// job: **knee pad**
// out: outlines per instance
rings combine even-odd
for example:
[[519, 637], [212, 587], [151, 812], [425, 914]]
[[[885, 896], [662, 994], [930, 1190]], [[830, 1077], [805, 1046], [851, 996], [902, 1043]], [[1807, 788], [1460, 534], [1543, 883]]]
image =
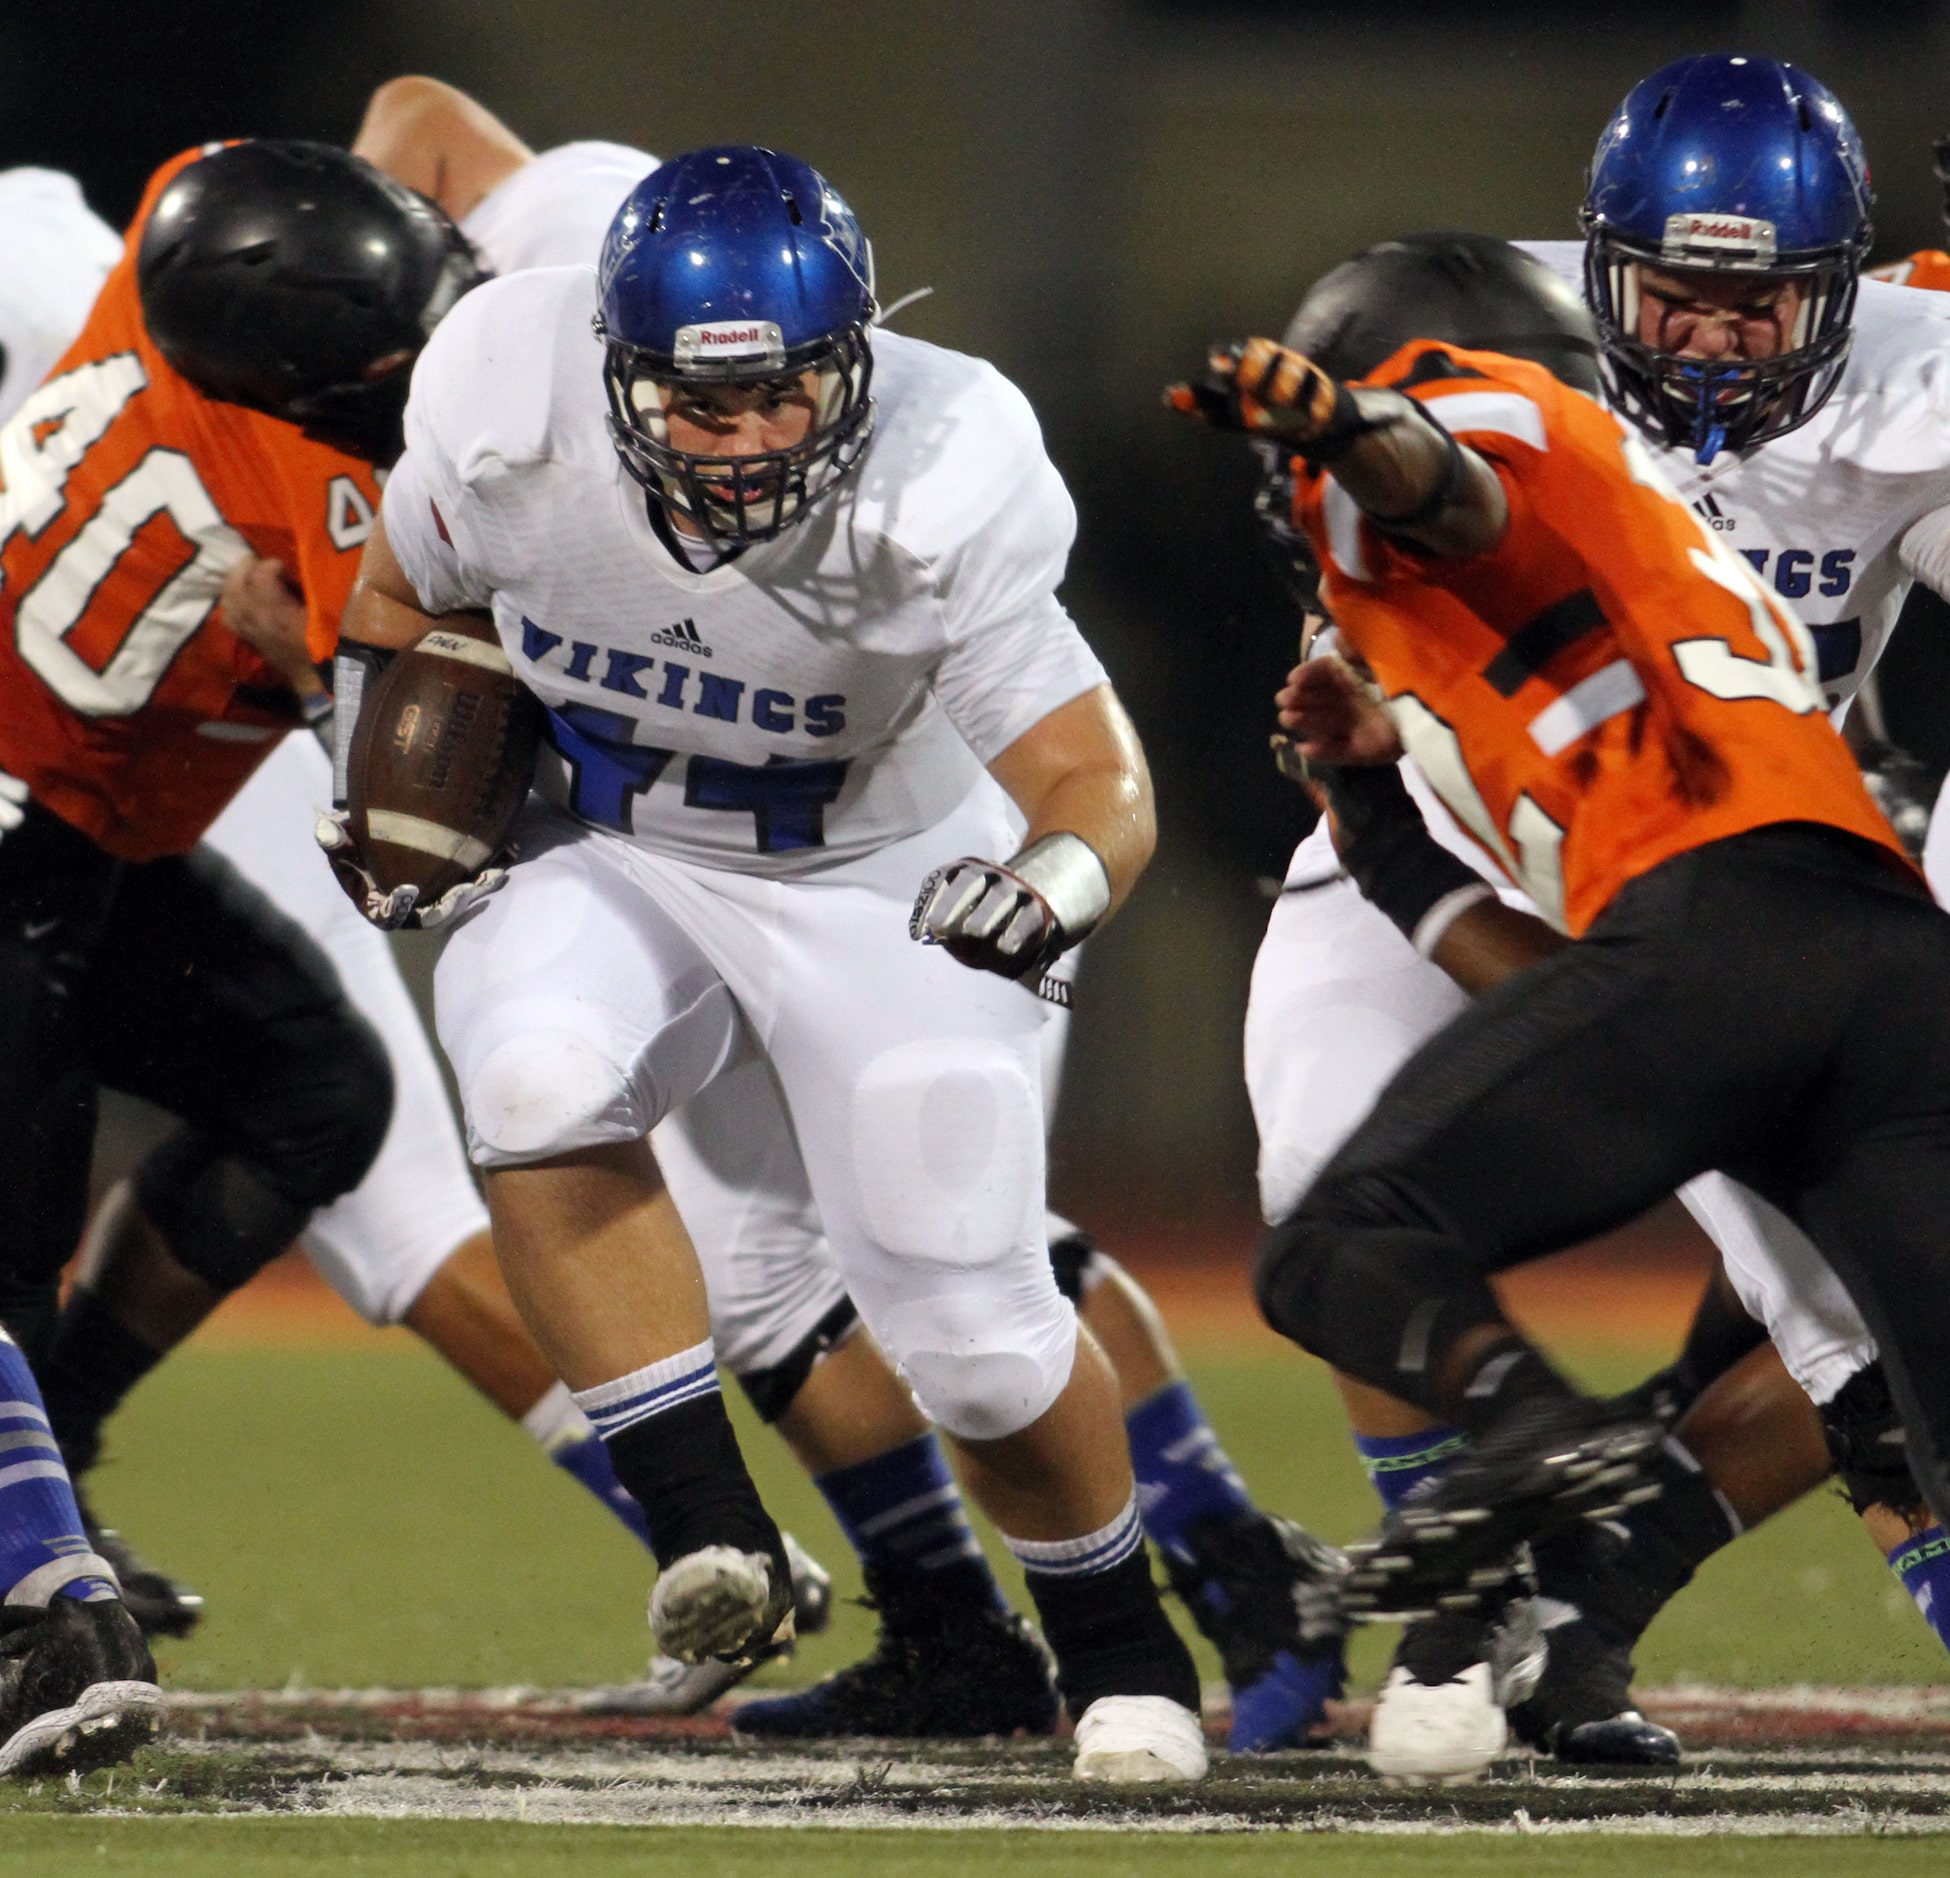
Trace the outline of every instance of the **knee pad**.
[[1255, 1296], [1270, 1327], [1359, 1380], [1417, 1402], [1440, 1358], [1466, 1329], [1503, 1318], [1484, 1276], [1469, 1264], [1460, 1246], [1390, 1181], [1360, 1174], [1337, 1176], [1330, 1172], [1293, 1214], [1263, 1235], [1256, 1260]]
[[1906, 1518], [1924, 1510], [1924, 1497], [1907, 1462], [1905, 1433], [1879, 1360], [1858, 1371], [1819, 1412], [1829, 1451], [1856, 1514], [1880, 1503]]
[[289, 1072], [263, 1088], [250, 1111], [214, 1130], [221, 1151], [251, 1166], [308, 1214], [358, 1187], [377, 1159], [391, 1123], [394, 1100], [393, 1068], [375, 1027], [345, 1002], [283, 1027], [282, 1042]]
[[926, 1415], [949, 1433], [971, 1440], [996, 1440], [1020, 1431], [1041, 1417], [1067, 1386], [1075, 1358], [1077, 1323], [1075, 1311], [1049, 1288], [1046, 1308], [997, 1308], [1004, 1301], [974, 1297], [908, 1303], [890, 1312], [882, 1340]]
[[289, 1196], [264, 1170], [242, 1157], [223, 1152], [196, 1131], [184, 1128], [171, 1135], [148, 1156], [134, 1176], [135, 1198], [178, 1262], [217, 1291], [227, 1293], [240, 1287], [294, 1241], [309, 1219], [313, 1206]]
[[652, 1118], [641, 1115], [627, 1076], [587, 1039], [569, 1032], [536, 1030], [518, 1033], [493, 1046], [468, 1078], [462, 1092], [476, 1162], [487, 1165], [539, 1160], [578, 1148], [639, 1138], [647, 1134]]
[[843, 1298], [784, 1358], [775, 1364], [738, 1374], [736, 1378], [760, 1418], [766, 1424], [775, 1424], [791, 1405], [819, 1360], [845, 1341], [859, 1324], [858, 1312], [850, 1298]]

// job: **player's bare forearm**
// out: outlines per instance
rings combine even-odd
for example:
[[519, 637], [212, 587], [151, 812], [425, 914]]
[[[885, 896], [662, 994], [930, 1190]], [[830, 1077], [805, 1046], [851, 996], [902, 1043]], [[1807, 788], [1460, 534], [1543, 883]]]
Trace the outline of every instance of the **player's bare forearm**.
[[367, 646], [399, 650], [412, 645], [437, 624], [441, 616], [427, 613], [389, 544], [382, 515], [376, 520], [362, 558], [360, 570], [341, 618], [340, 637]]
[[471, 212], [493, 188], [531, 160], [534, 153], [489, 111], [458, 89], [426, 76], [408, 75], [385, 81], [373, 93], [352, 147], [352, 152], [433, 200], [456, 222]]
[[1466, 908], [1450, 922], [1430, 952], [1430, 959], [1470, 996], [1480, 996], [1508, 978], [1573, 943], [1537, 917], [1510, 906], [1495, 897], [1487, 897]]
[[1025, 848], [1047, 836], [1069, 832], [1087, 844], [1101, 863], [1109, 883], [1111, 911], [1124, 901], [1150, 859], [1156, 843], [1155, 807], [1149, 771], [1137, 734], [1111, 688], [1106, 685], [1085, 693], [1053, 711], [1001, 753], [988, 767], [1028, 820]]

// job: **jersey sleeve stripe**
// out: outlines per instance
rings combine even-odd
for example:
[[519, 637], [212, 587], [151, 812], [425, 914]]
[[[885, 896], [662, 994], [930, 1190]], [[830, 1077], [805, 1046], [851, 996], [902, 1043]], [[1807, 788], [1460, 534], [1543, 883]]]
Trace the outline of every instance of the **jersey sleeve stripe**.
[[1646, 692], [1637, 672], [1628, 661], [1621, 659], [1604, 666], [1568, 690], [1529, 723], [1529, 734], [1544, 755], [1553, 757], [1591, 730], [1645, 700]]
[[1509, 698], [1561, 653], [1607, 623], [1593, 591], [1587, 586], [1548, 606], [1512, 634], [1504, 648], [1483, 671], [1484, 677], [1501, 696]]

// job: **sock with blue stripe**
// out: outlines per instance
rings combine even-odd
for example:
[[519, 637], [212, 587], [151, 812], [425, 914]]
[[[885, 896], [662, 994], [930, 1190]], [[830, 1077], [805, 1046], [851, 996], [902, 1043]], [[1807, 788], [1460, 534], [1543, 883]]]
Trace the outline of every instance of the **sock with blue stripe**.
[[745, 1466], [718, 1387], [713, 1343], [707, 1341], [606, 1383], [572, 1393], [607, 1448], [616, 1478], [643, 1510], [653, 1550], [661, 1567], [708, 1545], [728, 1545], [783, 1561], [783, 1545]]
[[1207, 1517], [1237, 1517], [1254, 1512], [1243, 1482], [1201, 1411], [1188, 1383], [1179, 1379], [1150, 1395], [1127, 1414], [1126, 1423], [1144, 1531], [1155, 1545], [1189, 1559], [1180, 1542], [1190, 1524]]
[[1452, 1426], [1439, 1424], [1414, 1434], [1398, 1437], [1355, 1436], [1355, 1445], [1371, 1480], [1386, 1509], [1392, 1513], [1408, 1501], [1423, 1484], [1438, 1477], [1467, 1444], [1467, 1436]]
[[1006, 1602], [969, 1523], [964, 1502], [935, 1435], [930, 1432], [883, 1454], [818, 1476], [814, 1481], [869, 1574], [883, 1579], [890, 1575], [925, 1581], [928, 1593], [956, 1602], [976, 1603], [1004, 1611]]
[[1074, 1722], [1102, 1695], [1161, 1695], [1199, 1713], [1199, 1686], [1192, 1658], [1161, 1607], [1143, 1544], [1144, 1535], [1134, 1494], [1118, 1517], [1101, 1529], [1078, 1538], [1048, 1543], [1004, 1537], [1019, 1562], [1057, 1667], [1056, 1680]]
[[541, 1446], [548, 1457], [604, 1505], [646, 1548], [650, 1544], [648, 1527], [643, 1511], [617, 1478], [605, 1444], [564, 1384], [556, 1383], [522, 1418], [522, 1426]]
[[1941, 1524], [1933, 1524], [1887, 1554], [1890, 1566], [1940, 1641], [1950, 1649], [1950, 1535]]
[[0, 1328], [0, 1598], [14, 1604], [45, 1605], [54, 1594], [89, 1601], [116, 1596], [113, 1583], [87, 1569], [98, 1564], [84, 1529], [67, 1472], [49, 1423], [36, 1381], [23, 1354], [4, 1330]]

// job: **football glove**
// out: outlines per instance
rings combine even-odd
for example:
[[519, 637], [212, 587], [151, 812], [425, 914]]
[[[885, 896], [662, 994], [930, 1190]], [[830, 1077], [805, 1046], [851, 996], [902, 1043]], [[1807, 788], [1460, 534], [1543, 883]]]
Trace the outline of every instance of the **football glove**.
[[1205, 382], [1169, 385], [1164, 395], [1167, 406], [1216, 428], [1238, 430], [1280, 442], [1310, 464], [1327, 464], [1342, 455], [1359, 437], [1402, 421], [1406, 401], [1397, 394], [1345, 387], [1303, 355], [1261, 337], [1212, 349]]
[[341, 808], [320, 812], [314, 835], [340, 885], [366, 920], [383, 930], [438, 930], [450, 924], [506, 882], [507, 868], [491, 865], [423, 907], [419, 903], [420, 888], [410, 882], [389, 890], [381, 889], [363, 863], [350, 830], [348, 812]]
[[1033, 979], [1089, 933], [1110, 909], [1110, 884], [1102, 861], [1081, 837], [1065, 832], [1044, 837], [1003, 863], [969, 856], [931, 872], [923, 883], [910, 919], [910, 936], [920, 942], [942, 945], [960, 964], [1013, 979]]

